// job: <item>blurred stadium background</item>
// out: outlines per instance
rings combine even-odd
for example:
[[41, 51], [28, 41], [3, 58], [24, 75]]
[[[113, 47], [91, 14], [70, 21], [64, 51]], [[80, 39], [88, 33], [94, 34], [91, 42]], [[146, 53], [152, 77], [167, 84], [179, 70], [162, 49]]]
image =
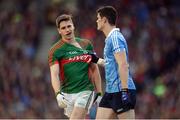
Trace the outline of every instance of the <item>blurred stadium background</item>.
[[[76, 29], [76, 35], [92, 40], [95, 50], [100, 57], [103, 57], [104, 36], [102, 33], [96, 30], [96, 14], [95, 12], [98, 7], [104, 5], [113, 5], [118, 11], [118, 26], [127, 40], [129, 48], [131, 71], [134, 77], [136, 84], [138, 96], [137, 95], [136, 118], [141, 118], [145, 119], [155, 118], [159, 119], [166, 118], [180, 118], [180, 41], [180, 0], [0, 0], [0, 118], [46, 118], [50, 119], [57, 118], [66, 118], [63, 114], [62, 110], [58, 108], [54, 94], [51, 85], [49, 68], [47, 60], [47, 52], [50, 47], [59, 37], [56, 30], [55, 21], [56, 17], [62, 13], [66, 12], [71, 13], [74, 17], [74, 21]], [[102, 77], [104, 80], [104, 75], [103, 68], [100, 68]]]

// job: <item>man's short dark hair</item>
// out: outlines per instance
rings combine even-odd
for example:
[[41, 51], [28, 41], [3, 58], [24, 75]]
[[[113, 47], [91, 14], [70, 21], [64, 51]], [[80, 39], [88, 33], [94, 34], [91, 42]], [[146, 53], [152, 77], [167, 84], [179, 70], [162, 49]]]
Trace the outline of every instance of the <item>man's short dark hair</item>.
[[57, 28], [61, 27], [59, 26], [62, 21], [70, 21], [68, 20], [72, 21], [72, 15], [64, 14], [61, 15], [56, 18], [56, 24]]
[[116, 24], [117, 12], [115, 8], [111, 6], [105, 6], [101, 7], [95, 12], [100, 13], [98, 14], [102, 17], [106, 17], [108, 20], [109, 24], [114, 25]]

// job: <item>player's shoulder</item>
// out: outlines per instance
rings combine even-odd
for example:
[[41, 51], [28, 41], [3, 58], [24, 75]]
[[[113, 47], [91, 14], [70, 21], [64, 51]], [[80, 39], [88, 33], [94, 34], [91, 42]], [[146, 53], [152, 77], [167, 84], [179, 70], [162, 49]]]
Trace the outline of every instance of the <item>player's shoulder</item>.
[[58, 49], [59, 49], [63, 46], [64, 42], [61, 40], [58, 41], [52, 45], [52, 46], [49, 50], [49, 54], [55, 53], [54, 52]]
[[126, 41], [122, 33], [118, 31], [114, 31], [108, 38], [107, 36], [107, 41], [111, 43], [116, 41], [125, 42]]

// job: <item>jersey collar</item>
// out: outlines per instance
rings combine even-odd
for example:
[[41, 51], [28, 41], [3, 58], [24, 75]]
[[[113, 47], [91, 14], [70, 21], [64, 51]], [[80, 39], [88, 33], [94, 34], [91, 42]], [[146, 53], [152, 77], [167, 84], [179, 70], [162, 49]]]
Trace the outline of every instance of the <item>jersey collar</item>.
[[113, 28], [109, 33], [107, 37], [106, 36], [106, 41], [107, 39], [113, 32], [117, 30], [117, 31], [121, 31], [120, 30], [119, 28]]

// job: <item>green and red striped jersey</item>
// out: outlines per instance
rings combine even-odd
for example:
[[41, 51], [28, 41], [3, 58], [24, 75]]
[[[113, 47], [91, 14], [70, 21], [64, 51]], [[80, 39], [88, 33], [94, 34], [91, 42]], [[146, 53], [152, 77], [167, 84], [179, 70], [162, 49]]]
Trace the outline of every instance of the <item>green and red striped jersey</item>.
[[79, 43], [82, 48], [82, 49], [70, 44], [66, 43], [61, 40], [60, 40], [56, 43], [52, 47], [49, 52], [48, 59], [49, 65], [51, 66], [55, 64], [59, 64], [60, 72], [60, 77], [59, 75], [61, 87], [60, 89], [62, 92], [69, 93], [77, 93], [86, 90], [93, 90], [94, 88], [94, 87], [90, 79], [89, 72], [89, 65], [88, 61], [90, 60], [90, 55], [86, 54], [93, 51], [93, 47], [90, 41], [85, 39], [75, 38], [75, 40]]

